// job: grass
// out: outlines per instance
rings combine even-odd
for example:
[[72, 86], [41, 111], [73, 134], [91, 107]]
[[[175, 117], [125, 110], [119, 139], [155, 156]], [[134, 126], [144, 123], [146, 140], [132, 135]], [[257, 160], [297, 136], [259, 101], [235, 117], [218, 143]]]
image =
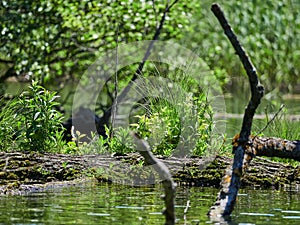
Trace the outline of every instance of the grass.
[[[278, 137], [283, 139], [292, 140], [300, 140], [300, 121], [294, 120], [294, 121], [289, 119], [287, 115], [288, 115], [286, 111], [285, 111], [281, 113], [274, 119], [274, 121], [270, 123], [266, 130], [261, 134], [259, 134], [260, 136], [271, 137]], [[291, 165], [296, 166], [300, 165], [300, 162], [297, 161], [292, 159], [287, 159], [275, 157], [270, 158], [268, 157], [270, 159], [277, 162], [287, 163]], [[268, 122], [267, 120], [266, 123]]]
[[300, 140], [300, 121], [294, 120], [294, 121], [289, 119], [284, 113], [277, 118], [270, 125], [264, 133], [265, 136], [271, 136], [278, 137], [289, 140]]
[[[153, 92], [153, 90], [158, 90], [158, 86], [148, 84], [146, 79], [143, 84], [139, 84], [135, 87], [140, 94], [140, 87], [148, 87], [142, 95], [147, 96], [154, 93], [151, 97], [145, 98], [143, 103], [139, 103], [134, 113], [130, 114], [130, 127], [126, 128], [120, 127], [114, 130], [114, 135], [106, 139], [99, 137], [97, 141], [90, 145], [86, 143], [82, 143], [78, 140], [67, 143], [63, 140], [63, 137], [61, 124], [63, 117], [54, 107], [59, 104], [56, 100], [58, 97], [55, 92], [50, 92], [42, 87], [33, 82], [30, 87], [28, 92], [24, 92], [18, 97], [7, 102], [0, 100], [1, 105], [0, 120], [0, 147], [2, 151], [28, 151], [51, 152], [60, 152], [70, 154], [94, 154], [113, 153], [124, 154], [136, 151], [130, 134], [130, 130], [133, 130], [150, 143], [154, 154], [158, 155], [169, 156], [173, 155], [182, 156], [182, 152], [186, 155], [194, 155], [201, 156], [209, 154], [210, 149], [214, 147], [211, 142], [212, 129], [214, 125], [212, 118], [214, 113], [204, 93], [196, 95], [187, 94], [177, 87], [168, 86], [159, 86], [165, 88], [162, 95]], [[290, 140], [300, 140], [300, 121], [292, 121], [287, 118], [287, 111], [280, 113], [274, 121], [269, 124], [262, 136], [278, 137]], [[231, 150], [230, 144], [226, 144], [219, 139], [220, 145], [218, 154], [223, 154], [227, 155]], [[276, 161], [298, 165], [294, 160], [286, 159], [272, 158]], [[190, 86], [187, 82], [187, 79], [184, 79], [183, 89], [187, 91]], [[110, 128], [106, 128], [107, 135], [111, 134]]]

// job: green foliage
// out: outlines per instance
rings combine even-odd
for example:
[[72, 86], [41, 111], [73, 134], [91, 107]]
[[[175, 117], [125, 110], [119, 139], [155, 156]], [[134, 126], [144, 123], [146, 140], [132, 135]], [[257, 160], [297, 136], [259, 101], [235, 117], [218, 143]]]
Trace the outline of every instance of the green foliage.
[[13, 106], [16, 110], [14, 117], [16, 123], [15, 138], [19, 148], [23, 150], [40, 151], [40, 152], [57, 150], [63, 147], [64, 142], [62, 139], [63, 133], [62, 124], [62, 115], [54, 107], [59, 104], [56, 100], [58, 97], [55, 92], [51, 92], [38, 85], [37, 82], [32, 82], [28, 92], [23, 92]]
[[[175, 99], [168, 101], [168, 97], [164, 98], [151, 98], [147, 101], [151, 102], [146, 108], [146, 112], [136, 115], [135, 114], [136, 121], [131, 124], [140, 136], [148, 141], [154, 154], [167, 156], [174, 155], [180, 155], [184, 154], [189, 155], [202, 155], [207, 151], [210, 146], [210, 141], [212, 132], [213, 122], [212, 118], [213, 112], [204, 94], [195, 93], [194, 96], [190, 95], [186, 95], [182, 92], [174, 91], [175, 87], [170, 87], [170, 90], [162, 90], [165, 92], [171, 92], [166, 96], [171, 96]], [[193, 89], [193, 81], [186, 77], [181, 84], [183, 89], [188, 88]], [[187, 75], [180, 74], [182, 78]], [[154, 88], [149, 88], [149, 90], [154, 90]]]
[[[5, 0], [0, 3], [0, 43], [1, 61], [5, 62], [4, 71], [12, 65], [18, 75], [26, 75], [36, 80], [53, 82], [57, 77], [70, 78], [78, 78], [94, 60], [98, 56], [110, 49], [116, 47], [116, 39], [120, 44], [136, 41], [152, 39], [154, 33], [165, 7], [166, 1], [111, 1], [101, 2], [94, 0], [72, 1], [53, 0], [49, 1], [43, 0], [13, 0], [9, 1]], [[243, 45], [249, 54], [260, 75], [263, 84], [270, 90], [277, 88], [292, 91], [299, 82], [300, 71], [298, 67], [300, 56], [300, 43], [298, 39], [300, 28], [300, 22], [298, 9], [300, 5], [298, 0], [285, 0], [280, 2], [272, 1], [220, 1], [221, 6]], [[223, 84], [229, 84], [232, 88], [236, 83], [235, 78], [245, 73], [238, 58], [210, 9], [213, 0], [194, 1], [178, 1], [168, 15], [160, 39], [165, 40], [174, 39], [191, 49], [195, 49], [208, 65], [215, 70], [215, 74]]]
[[[279, 90], [292, 91], [296, 88], [295, 84], [299, 84], [300, 70], [298, 66], [300, 62], [300, 42], [298, 37], [300, 32], [300, 16], [299, 12], [300, 4], [298, 0], [270, 1], [256, 1], [221, 1], [219, 2], [228, 20], [242, 44], [248, 53], [260, 76], [261, 82], [266, 86], [266, 90], [272, 90], [276, 88]], [[213, 70], [218, 71], [219, 78], [226, 83], [230, 80], [231, 88], [236, 85], [241, 86], [242, 81], [234, 79], [245, 73], [243, 68], [230, 43], [224, 33], [218, 21], [210, 10], [213, 0], [205, 0], [191, 3], [196, 5], [193, 9], [191, 19], [184, 36], [182, 43], [193, 49], [197, 49], [198, 53]]]
[[159, 155], [164, 155], [171, 156], [172, 150], [176, 148], [180, 134], [180, 118], [179, 118], [175, 108], [171, 106], [165, 102], [159, 102], [161, 103], [151, 105], [151, 111], [147, 113], [150, 115], [139, 115], [135, 116], [139, 119], [139, 123], [135, 124], [131, 124], [132, 127], [136, 128], [138, 132], [141, 137], [147, 140], [152, 148], [153, 153]]
[[4, 101], [6, 100], [0, 99], [0, 109], [1, 107], [0, 114], [0, 149], [3, 151], [7, 151], [12, 150], [12, 145], [14, 141], [15, 131], [15, 119], [13, 116], [15, 113], [15, 108], [13, 107], [16, 103], [16, 99], [11, 100], [7, 102]]
[[[17, 74], [22, 75], [27, 75], [32, 78], [41, 82], [48, 81], [53, 81], [58, 77], [76, 77], [81, 76], [86, 69], [95, 59], [98, 56], [107, 50], [115, 47], [117, 37], [119, 43], [125, 43], [142, 40], [152, 39], [155, 30], [165, 8], [165, 1], [109, 1], [83, 0], [84, 1], [63, 0], [35, 0], [31, 1], [25, 0], [5, 0], [0, 3], [0, 19], [1, 23], [0, 28], [0, 44], [1, 58], [8, 60], [12, 63]], [[160, 38], [164, 40], [172, 38], [182, 37], [183, 33], [179, 30], [188, 23], [187, 15], [190, 9], [186, 3], [182, 2], [178, 2], [166, 18], [165, 26]]]
[[79, 143], [78, 147], [74, 142], [69, 142], [67, 147], [64, 148], [64, 152], [66, 153], [81, 154], [79, 155], [86, 154], [105, 154], [110, 153], [108, 154], [114, 153], [123, 155], [124, 154], [128, 153], [135, 152], [135, 146], [133, 143], [133, 139], [130, 134], [130, 130], [122, 128], [123, 127], [115, 128], [113, 131], [113, 135], [111, 135], [112, 131], [112, 130], [107, 127], [106, 128], [106, 134], [109, 138], [105, 138], [102, 136], [97, 137], [94, 141], [88, 144], [79, 142]]

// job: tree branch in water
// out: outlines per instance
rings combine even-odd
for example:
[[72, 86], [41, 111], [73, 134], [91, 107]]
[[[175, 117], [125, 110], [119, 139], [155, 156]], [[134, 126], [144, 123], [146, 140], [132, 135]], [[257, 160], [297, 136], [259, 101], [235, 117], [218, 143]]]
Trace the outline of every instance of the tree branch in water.
[[144, 140], [140, 138], [137, 134], [133, 133], [131, 135], [133, 136], [137, 149], [139, 152], [144, 158], [146, 163], [149, 165], [153, 166], [156, 171], [157, 171], [159, 175], [162, 180], [163, 188], [164, 186], [165, 194], [164, 199], [166, 208], [164, 212], [166, 219], [165, 225], [174, 225], [175, 223], [175, 212], [174, 208], [175, 190], [176, 186], [174, 182], [173, 181], [172, 176], [169, 170], [165, 165], [164, 163], [159, 160], [152, 154], [150, 146], [147, 141]]
[[212, 11], [219, 21], [226, 35], [230, 41], [241, 61], [248, 76], [251, 89], [251, 98], [245, 110], [243, 120], [241, 131], [238, 137], [237, 142], [238, 142], [237, 146], [233, 146], [234, 158], [233, 164], [231, 170], [227, 170], [222, 183], [223, 187], [218, 196], [215, 205], [210, 210], [208, 214], [211, 216], [218, 214], [225, 216], [229, 216], [233, 210], [238, 192], [241, 184], [241, 179], [243, 172], [253, 157], [248, 152], [245, 154], [246, 149], [252, 144], [249, 138], [251, 132], [252, 122], [255, 112], [264, 94], [264, 88], [259, 82], [255, 67], [252, 64], [249, 58], [237, 38], [226, 19], [223, 12], [218, 4], [213, 4], [211, 9]]

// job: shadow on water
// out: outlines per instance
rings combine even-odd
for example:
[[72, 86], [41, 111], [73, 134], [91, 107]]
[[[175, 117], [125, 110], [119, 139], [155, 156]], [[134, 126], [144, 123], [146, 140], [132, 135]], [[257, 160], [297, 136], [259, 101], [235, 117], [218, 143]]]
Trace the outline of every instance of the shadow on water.
[[[83, 187], [74, 187], [51, 190], [41, 193], [35, 193], [24, 196], [6, 196], [0, 197], [0, 224], [93, 224], [101, 225], [114, 224], [131, 224], [135, 225], [140, 224], [163, 224], [164, 218], [162, 214], [163, 203], [160, 197], [163, 192], [162, 186], [158, 185], [149, 187], [135, 187], [107, 184], [88, 184]], [[289, 191], [259, 190], [242, 189], [239, 195], [236, 207], [231, 218], [231, 222], [218, 224], [300, 224], [300, 208], [299, 203], [300, 197], [298, 192]], [[176, 201], [176, 215], [177, 219], [176, 224], [217, 224], [207, 218], [206, 214], [208, 210], [213, 203], [218, 190], [213, 188], [185, 187], [178, 187]], [[187, 211], [186, 215], [183, 211]]]

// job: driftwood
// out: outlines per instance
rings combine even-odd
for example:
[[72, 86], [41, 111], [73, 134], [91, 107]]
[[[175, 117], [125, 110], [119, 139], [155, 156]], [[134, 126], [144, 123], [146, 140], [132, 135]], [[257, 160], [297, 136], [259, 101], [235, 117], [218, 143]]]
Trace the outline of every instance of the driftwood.
[[218, 4], [212, 4], [212, 11], [218, 19], [222, 27], [240, 59], [248, 76], [251, 90], [251, 98], [245, 110], [240, 134], [234, 137], [233, 142], [234, 159], [232, 165], [226, 169], [224, 176], [221, 183], [222, 186], [215, 203], [211, 208], [208, 214], [211, 218], [219, 220], [222, 215], [225, 219], [229, 216], [233, 210], [237, 196], [238, 191], [241, 185], [241, 179], [244, 173], [254, 156], [258, 155], [269, 156], [275, 156], [299, 160], [300, 152], [299, 150], [300, 146], [300, 141], [294, 141], [284, 140], [277, 138], [270, 138], [250, 137], [252, 125], [252, 121], [256, 110], [264, 94], [264, 88], [259, 82], [256, 70], [237, 39]]

